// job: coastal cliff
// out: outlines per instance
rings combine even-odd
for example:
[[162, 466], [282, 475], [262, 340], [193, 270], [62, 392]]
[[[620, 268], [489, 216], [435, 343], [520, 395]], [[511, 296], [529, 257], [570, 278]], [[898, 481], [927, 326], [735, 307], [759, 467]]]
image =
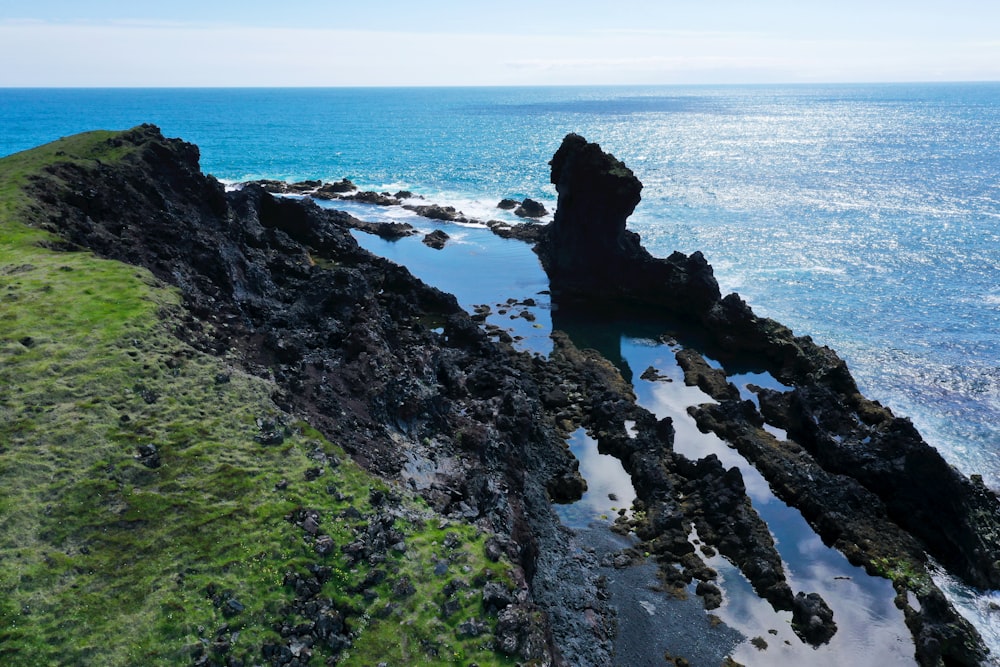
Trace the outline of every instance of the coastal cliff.
[[[457, 664], [612, 665], [624, 621], [595, 554], [580, 549], [551, 506], [579, 498], [586, 487], [565, 438], [582, 426], [623, 463], [636, 488], [635, 513], [617, 524], [640, 542], [617, 555], [624, 562], [654, 558], [667, 591], [695, 586], [709, 608], [718, 595], [717, 576], [689, 542], [689, 528], [738, 567], [773, 608], [789, 611], [801, 641], [820, 646], [837, 632], [836, 620], [818, 594], [792, 590], [767, 525], [751, 507], [739, 469], [725, 469], [716, 457], [691, 460], [673, 450], [674, 425], [643, 410], [617, 367], [558, 332], [547, 359], [493, 340], [451, 297], [359, 247], [350, 230], [401, 235], [399, 227], [372, 228], [348, 215], [250, 185], [231, 192], [199, 169], [197, 148], [146, 125], [124, 132], [80, 135], [0, 161], [0, 223], [5, 243], [0, 268], [7, 315], [1, 322], [0, 474], [11, 499], [1, 506], [0, 653], [9, 664]], [[761, 470], [778, 496], [799, 509], [819, 534], [873, 574], [893, 579], [922, 665], [984, 664], [987, 655], [975, 630], [956, 613], [927, 575], [927, 553], [975, 587], [1000, 585], [997, 497], [949, 467], [906, 421], [862, 396], [838, 355], [753, 312], [736, 294], [723, 297], [702, 255], [653, 258], [625, 226], [642, 189], [631, 170], [581, 137], [569, 135], [551, 162], [559, 202], [553, 223], [514, 232], [533, 240], [551, 281], [556, 317], [602, 317], [622, 309], [642, 309], [668, 331], [696, 342], [677, 354], [689, 380], [718, 401], [693, 410], [699, 425], [729, 441]], [[792, 388], [786, 392], [760, 389], [758, 406], [743, 400], [703, 352], [729, 366], [765, 369]], [[790, 439], [780, 443], [761, 428], [765, 422], [785, 428]]]

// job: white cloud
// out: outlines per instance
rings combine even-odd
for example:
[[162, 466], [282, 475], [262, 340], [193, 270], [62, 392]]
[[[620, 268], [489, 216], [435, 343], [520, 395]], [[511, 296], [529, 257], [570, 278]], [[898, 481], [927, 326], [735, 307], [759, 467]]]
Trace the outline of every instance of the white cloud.
[[1000, 79], [1000, 42], [930, 44], [916, 40], [793, 39], [765, 33], [668, 30], [614, 30], [573, 34], [485, 34], [256, 27], [138, 21], [63, 24], [27, 21], [0, 21], [0, 86], [254, 86], [594, 84], [625, 83], [926, 80], [937, 79]]

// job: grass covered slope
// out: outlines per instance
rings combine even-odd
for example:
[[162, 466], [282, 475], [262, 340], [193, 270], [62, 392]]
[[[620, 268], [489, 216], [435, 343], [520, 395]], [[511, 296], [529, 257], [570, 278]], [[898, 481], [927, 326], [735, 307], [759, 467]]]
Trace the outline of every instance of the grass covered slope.
[[[465, 524], [448, 524], [416, 499], [398, 498], [381, 482], [354, 465], [339, 447], [274, 405], [272, 382], [241, 372], [224, 358], [200, 352], [173, 334], [185, 314], [179, 293], [142, 268], [99, 258], [41, 229], [45, 221], [38, 203], [24, 194], [29, 179], [59, 163], [94, 171], [128, 158], [131, 147], [106, 131], [72, 137], [0, 160], [0, 662], [7, 665], [80, 664], [121, 665], [250, 664], [340, 657], [340, 664], [503, 664], [471, 620], [485, 617], [477, 587], [506, 580], [506, 567], [484, 557], [484, 536]], [[362, 541], [379, 524], [398, 535], [397, 548], [356, 559], [341, 547]], [[315, 624], [325, 622], [324, 642], [288, 645], [293, 626]], [[448, 563], [448, 575], [434, 572], [439, 563]]]

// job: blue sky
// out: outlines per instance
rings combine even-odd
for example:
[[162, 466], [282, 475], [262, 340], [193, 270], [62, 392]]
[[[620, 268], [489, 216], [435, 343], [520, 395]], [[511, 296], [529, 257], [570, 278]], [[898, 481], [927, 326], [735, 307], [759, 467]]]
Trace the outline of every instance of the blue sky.
[[343, 2], [176, 0], [154, 2], [101, 0], [0, 0], [0, 86], [191, 86], [486, 85], [732, 83], [1000, 80], [1000, 3], [992, 0], [826, 2], [727, 0], [508, 1], [378, 0]]

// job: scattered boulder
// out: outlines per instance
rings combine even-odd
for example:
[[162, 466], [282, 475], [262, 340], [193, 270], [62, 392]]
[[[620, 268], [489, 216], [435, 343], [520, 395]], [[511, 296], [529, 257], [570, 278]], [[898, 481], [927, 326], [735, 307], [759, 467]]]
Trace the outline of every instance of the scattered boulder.
[[386, 240], [393, 241], [410, 236], [414, 235], [418, 232], [413, 226], [407, 223], [392, 221], [373, 222], [369, 221], [351, 220], [349, 224], [353, 228], [378, 236]]
[[358, 189], [356, 185], [347, 178], [344, 178], [339, 181], [324, 184], [318, 187], [312, 196], [327, 195], [340, 195], [346, 193], [352, 192]]
[[833, 619], [833, 612], [821, 597], [815, 593], [804, 594], [800, 592], [795, 597], [792, 604], [792, 628], [802, 639], [812, 645], [817, 646], [827, 643], [835, 634], [837, 627]]
[[486, 222], [487, 227], [496, 235], [502, 238], [519, 240], [528, 243], [537, 244], [548, 231], [547, 226], [540, 224], [534, 223], [512, 224], [507, 222], [496, 220], [491, 220]]
[[508, 198], [504, 198], [497, 204], [497, 208], [504, 210], [513, 210], [518, 207], [519, 204], [516, 200]]
[[450, 238], [448, 234], [441, 230], [435, 230], [423, 236], [422, 243], [433, 249], [443, 249], [446, 243]]
[[458, 211], [453, 206], [443, 206], [436, 204], [422, 205], [404, 204], [403, 208], [414, 212], [423, 217], [438, 220], [453, 222], [471, 222], [462, 212]]
[[529, 198], [525, 198], [517, 207], [514, 211], [514, 214], [523, 218], [541, 218], [548, 214], [548, 212], [544, 205], [539, 202]]
[[161, 461], [158, 449], [155, 444], [149, 444], [139, 445], [137, 449], [136, 461], [149, 468], [155, 469], [161, 467]]
[[392, 206], [401, 204], [399, 200], [387, 193], [379, 193], [372, 191], [364, 191], [349, 195], [343, 195], [338, 198], [342, 199], [361, 202], [381, 206]]

